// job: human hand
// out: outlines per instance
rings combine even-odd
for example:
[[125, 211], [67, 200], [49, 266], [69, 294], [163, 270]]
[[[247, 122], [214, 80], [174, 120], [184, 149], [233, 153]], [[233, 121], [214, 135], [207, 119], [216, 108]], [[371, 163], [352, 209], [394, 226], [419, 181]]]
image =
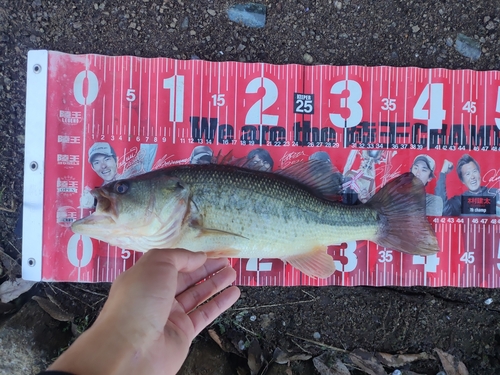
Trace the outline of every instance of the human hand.
[[453, 163], [445, 159], [443, 163], [443, 164], [442, 168], [441, 173], [447, 174], [451, 172], [453, 169]]
[[[93, 374], [174, 374], [178, 371], [187, 356], [190, 344], [197, 334], [223, 312], [236, 302], [240, 294], [239, 290], [236, 286], [229, 287], [208, 302], [200, 306], [203, 302], [228, 286], [235, 280], [236, 272], [228, 266], [228, 259], [207, 259], [205, 253], [195, 253], [178, 249], [152, 250], [143, 255], [136, 265], [118, 277], [112, 287], [107, 302], [93, 326], [81, 335], [69, 349], [59, 357], [49, 369], [69, 372], [80, 375]], [[195, 284], [207, 277], [211, 278], [199, 284]]]

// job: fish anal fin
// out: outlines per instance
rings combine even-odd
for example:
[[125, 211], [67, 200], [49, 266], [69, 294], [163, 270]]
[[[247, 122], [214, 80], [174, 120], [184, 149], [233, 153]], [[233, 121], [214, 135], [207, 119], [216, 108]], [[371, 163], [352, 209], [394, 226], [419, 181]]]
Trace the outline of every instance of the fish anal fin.
[[282, 258], [282, 260], [287, 262], [308, 276], [322, 278], [326, 278], [332, 275], [335, 271], [335, 265], [332, 257], [326, 252], [327, 248], [322, 246], [318, 246], [310, 252], [298, 255]]
[[240, 253], [237, 249], [227, 248], [225, 249], [214, 250], [206, 252], [208, 258], [221, 258], [238, 257], [239, 253]]

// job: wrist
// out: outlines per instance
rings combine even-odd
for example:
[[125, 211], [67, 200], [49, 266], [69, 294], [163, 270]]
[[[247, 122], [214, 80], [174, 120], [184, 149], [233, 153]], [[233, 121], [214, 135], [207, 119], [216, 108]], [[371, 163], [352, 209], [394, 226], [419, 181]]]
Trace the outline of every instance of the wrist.
[[138, 359], [142, 354], [131, 344], [127, 337], [122, 337], [122, 335], [116, 335], [119, 330], [103, 327], [98, 325], [94, 325], [80, 336], [47, 370], [53, 370], [69, 372], [76, 375], [85, 375], [89, 374], [96, 375], [108, 375], [133, 373]]

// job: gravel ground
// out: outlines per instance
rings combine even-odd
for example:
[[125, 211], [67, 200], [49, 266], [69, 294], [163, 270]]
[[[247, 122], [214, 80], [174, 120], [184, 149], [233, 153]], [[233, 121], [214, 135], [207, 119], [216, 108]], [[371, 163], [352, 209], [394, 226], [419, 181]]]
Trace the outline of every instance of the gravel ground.
[[[32, 49], [48, 49], [71, 53], [95, 53], [111, 55], [134, 55], [148, 57], [198, 58], [215, 61], [231, 60], [253, 62], [346, 65], [351, 64], [432, 67], [459, 69], [500, 70], [500, 5], [496, 0], [427, 2], [423, 0], [259, 1], [268, 7], [266, 26], [258, 30], [228, 21], [226, 10], [232, 1], [145, 0], [115, 1], [0, 1], [0, 247], [12, 257], [19, 258], [20, 242], [14, 232], [22, 201], [26, 60], [27, 52]], [[417, 353], [438, 347], [453, 354], [465, 363], [471, 374], [490, 374], [500, 372], [500, 314], [495, 302], [487, 307], [483, 300], [500, 301], [500, 292], [493, 290], [440, 288], [342, 288], [330, 287], [317, 289], [291, 288], [243, 288], [243, 297], [236, 307], [244, 309], [227, 313], [218, 323], [218, 328], [249, 339], [247, 330], [259, 333], [259, 342], [267, 359], [275, 348], [294, 350], [301, 348], [317, 356], [326, 348], [295, 339], [292, 335], [348, 350], [363, 348], [370, 351]], [[88, 301], [91, 295], [72, 287], [71, 297], [60, 297], [65, 309], [79, 316], [94, 316], [98, 311], [77, 301]], [[459, 33], [475, 40], [472, 59], [458, 52], [455, 45]], [[411, 370], [434, 375], [442, 368], [435, 362], [416, 364]], [[229, 355], [229, 373], [235, 373], [239, 362]], [[298, 369], [292, 366], [293, 373], [312, 373], [311, 366]], [[313, 296], [310, 302], [287, 306], [288, 301], [304, 301], [309, 298], [304, 291]], [[107, 286], [93, 286], [92, 293], [106, 293]], [[3, 273], [18, 272], [4, 265]], [[37, 287], [36, 293], [42, 293], [48, 286]], [[10, 316], [0, 316], [0, 322]]]

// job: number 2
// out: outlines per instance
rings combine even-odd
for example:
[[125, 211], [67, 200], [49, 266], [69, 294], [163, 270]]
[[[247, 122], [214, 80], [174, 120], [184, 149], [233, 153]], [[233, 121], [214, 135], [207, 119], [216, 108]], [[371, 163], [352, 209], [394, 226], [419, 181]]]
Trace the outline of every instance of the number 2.
[[280, 116], [265, 114], [262, 113], [275, 103], [278, 97], [278, 89], [275, 83], [271, 80], [267, 78], [255, 78], [249, 82], [246, 88], [246, 93], [257, 93], [262, 86], [265, 90], [265, 93], [263, 98], [256, 101], [248, 111], [245, 120], [245, 124], [250, 125], [265, 125], [276, 126], [278, 123], [278, 117]]

